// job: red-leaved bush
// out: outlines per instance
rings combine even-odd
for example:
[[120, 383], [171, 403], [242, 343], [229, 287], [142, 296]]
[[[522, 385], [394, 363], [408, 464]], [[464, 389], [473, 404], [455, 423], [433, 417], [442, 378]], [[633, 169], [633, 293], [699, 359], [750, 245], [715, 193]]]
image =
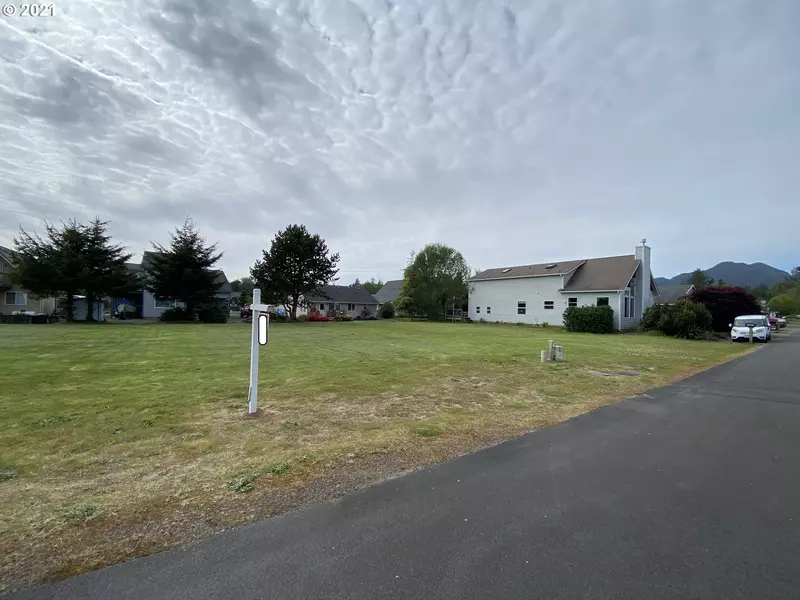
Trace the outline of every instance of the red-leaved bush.
[[729, 325], [737, 316], [759, 314], [763, 311], [756, 298], [742, 287], [712, 287], [693, 290], [689, 297], [693, 301], [703, 304], [712, 314], [712, 327], [714, 331], [721, 332], [728, 331]]

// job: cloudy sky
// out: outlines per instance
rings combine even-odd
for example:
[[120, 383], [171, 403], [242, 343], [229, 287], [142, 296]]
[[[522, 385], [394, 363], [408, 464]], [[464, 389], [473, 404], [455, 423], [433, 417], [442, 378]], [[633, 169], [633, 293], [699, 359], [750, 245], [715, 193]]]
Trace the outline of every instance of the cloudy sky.
[[800, 35], [800, 2], [794, 0], [128, 0], [57, 0], [52, 17], [0, 17], [0, 244], [9, 245], [18, 227], [41, 230], [43, 220], [106, 218], [116, 238], [138, 254], [190, 215], [205, 235], [227, 252], [221, 264], [231, 278], [243, 275], [279, 228], [303, 222], [341, 254], [341, 282], [372, 277], [399, 278], [410, 252], [436, 240], [456, 246], [474, 268], [629, 253], [644, 235], [653, 248], [653, 271], [662, 277], [725, 260], [762, 261], [787, 269], [800, 262]]

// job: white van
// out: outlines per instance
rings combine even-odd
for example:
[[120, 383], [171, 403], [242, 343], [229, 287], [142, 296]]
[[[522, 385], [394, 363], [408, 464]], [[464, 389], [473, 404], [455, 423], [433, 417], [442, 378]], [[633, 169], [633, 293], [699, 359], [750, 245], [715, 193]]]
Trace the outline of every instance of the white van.
[[767, 342], [771, 340], [771, 332], [768, 319], [765, 315], [745, 315], [736, 317], [734, 321], [731, 325], [731, 342], [744, 341], [749, 341], [750, 332], [750, 328], [753, 327], [753, 337], [754, 341], [758, 341]]

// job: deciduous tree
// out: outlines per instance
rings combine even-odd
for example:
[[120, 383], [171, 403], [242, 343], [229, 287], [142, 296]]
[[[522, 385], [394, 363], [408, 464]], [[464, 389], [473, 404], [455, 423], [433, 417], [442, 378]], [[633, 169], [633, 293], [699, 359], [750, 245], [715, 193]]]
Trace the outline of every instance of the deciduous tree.
[[401, 288], [397, 305], [397, 310], [418, 312], [430, 319], [438, 319], [445, 309], [446, 301], [451, 300], [462, 301], [467, 298], [467, 280], [470, 275], [470, 270], [460, 252], [443, 244], [436, 243], [427, 245], [417, 254], [412, 256], [404, 274], [404, 282]]

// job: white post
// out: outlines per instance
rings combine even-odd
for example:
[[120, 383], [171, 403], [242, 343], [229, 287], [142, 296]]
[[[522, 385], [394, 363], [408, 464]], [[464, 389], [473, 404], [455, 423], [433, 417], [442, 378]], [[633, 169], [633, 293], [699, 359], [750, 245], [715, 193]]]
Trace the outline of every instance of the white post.
[[251, 340], [251, 360], [250, 373], [249, 396], [249, 414], [256, 414], [258, 407], [258, 379], [259, 345], [258, 333], [259, 321], [259, 312], [257, 307], [261, 304], [261, 292], [260, 288], [254, 288], [253, 293], [252, 325]]

